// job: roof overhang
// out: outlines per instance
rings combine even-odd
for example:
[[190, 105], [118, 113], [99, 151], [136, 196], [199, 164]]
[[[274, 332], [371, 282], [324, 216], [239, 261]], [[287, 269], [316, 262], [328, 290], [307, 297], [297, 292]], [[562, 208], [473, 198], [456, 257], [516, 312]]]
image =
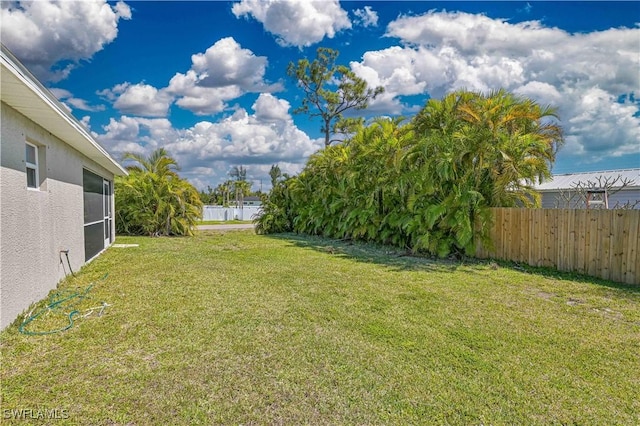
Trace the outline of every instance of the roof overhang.
[[2, 102], [8, 105], [39, 125], [61, 140], [115, 175], [127, 175], [126, 169], [113, 159], [110, 155], [91, 135], [81, 122], [70, 114], [69, 110], [22, 65], [5, 46], [1, 44], [1, 68], [0, 72], [1, 82], [0, 94]]

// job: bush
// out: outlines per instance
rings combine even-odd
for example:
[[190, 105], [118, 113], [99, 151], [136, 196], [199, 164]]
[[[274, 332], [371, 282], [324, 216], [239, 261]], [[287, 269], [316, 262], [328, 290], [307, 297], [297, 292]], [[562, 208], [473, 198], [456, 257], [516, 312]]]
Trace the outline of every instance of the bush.
[[128, 153], [125, 158], [130, 158], [138, 162], [141, 166], [128, 167], [129, 175], [124, 177], [117, 177], [115, 183], [115, 221], [117, 233], [129, 235], [149, 235], [153, 236], [170, 235], [192, 235], [198, 221], [202, 216], [202, 204], [197, 190], [187, 181], [180, 178], [175, 171], [178, 167], [176, 162], [173, 158], [169, 157], [164, 149], [159, 149], [147, 159]]

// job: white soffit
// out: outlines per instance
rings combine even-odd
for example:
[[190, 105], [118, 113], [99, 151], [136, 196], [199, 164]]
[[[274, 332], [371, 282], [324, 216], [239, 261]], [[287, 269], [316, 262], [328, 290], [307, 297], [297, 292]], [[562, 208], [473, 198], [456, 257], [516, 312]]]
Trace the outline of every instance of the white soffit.
[[115, 175], [126, 175], [127, 171], [109, 155], [105, 149], [99, 145], [82, 124], [70, 114], [66, 107], [55, 98], [11, 53], [6, 47], [2, 44], [1, 57], [1, 68], [0, 72], [1, 80], [0, 95], [2, 101], [41, 126], [64, 142], [100, 165]]

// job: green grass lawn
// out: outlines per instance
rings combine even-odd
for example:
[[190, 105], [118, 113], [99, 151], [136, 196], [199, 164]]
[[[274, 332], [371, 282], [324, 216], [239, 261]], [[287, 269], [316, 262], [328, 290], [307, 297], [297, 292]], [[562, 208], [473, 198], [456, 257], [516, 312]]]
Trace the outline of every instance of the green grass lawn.
[[[138, 248], [111, 248], [60, 287], [85, 289], [92, 281], [97, 284], [74, 308], [87, 317], [76, 316], [75, 326], [65, 332], [42, 336], [20, 335], [17, 322], [0, 334], [3, 423], [10, 423], [7, 409], [64, 410], [69, 419], [55, 420], [51, 424], [133, 425], [250, 424], [507, 424], [546, 425], [550, 424], [629, 425], [640, 423], [640, 290], [564, 274], [534, 273], [496, 264], [447, 262], [405, 256], [388, 249], [289, 235], [272, 237], [255, 235], [250, 231], [202, 232], [193, 238], [118, 238], [118, 243], [137, 243]], [[30, 323], [32, 332], [65, 325], [68, 318], [51, 315]], [[86, 309], [109, 303], [101, 316]], [[40, 420], [18, 420], [14, 424], [40, 424]]]

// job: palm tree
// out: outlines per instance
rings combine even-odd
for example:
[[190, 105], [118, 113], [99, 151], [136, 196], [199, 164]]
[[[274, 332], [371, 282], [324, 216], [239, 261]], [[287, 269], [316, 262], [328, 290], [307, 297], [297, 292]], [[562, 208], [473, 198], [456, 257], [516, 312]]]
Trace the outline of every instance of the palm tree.
[[248, 195], [251, 191], [251, 185], [249, 181], [243, 180], [233, 181], [232, 186], [235, 192], [235, 199], [237, 207], [242, 207], [244, 202], [244, 197]]
[[275, 164], [271, 166], [269, 173], [271, 180], [272, 189], [274, 187], [275, 187], [278, 181], [282, 176], [282, 174], [281, 170], [279, 166]]
[[487, 95], [463, 91], [450, 94], [440, 101], [432, 99], [414, 120], [416, 132], [421, 138], [411, 155], [415, 158], [417, 153], [445, 160], [437, 166], [440, 177], [460, 179], [464, 178], [474, 180], [474, 187], [479, 190], [489, 206], [511, 206], [519, 202], [528, 205], [536, 205], [536, 197], [531, 187], [534, 183], [550, 177], [550, 170], [558, 149], [563, 144], [562, 131], [555, 120], [555, 110], [549, 107], [542, 107], [530, 99], [520, 98], [503, 90], [498, 90]]
[[220, 194], [221, 194], [221, 204], [224, 206], [228, 206], [230, 201], [230, 194], [233, 183], [231, 180], [227, 180], [216, 187], [216, 192]]
[[[488, 207], [523, 205], [536, 205], [540, 200], [532, 188], [533, 182], [550, 176], [550, 168], [558, 148], [562, 143], [562, 131], [555, 121], [555, 111], [548, 107], [541, 107], [531, 100], [518, 97], [503, 90], [485, 94], [463, 91], [452, 93], [439, 100], [431, 99], [413, 121], [417, 139], [405, 156], [405, 169], [413, 169], [424, 178], [425, 185], [411, 200], [411, 210], [423, 213], [424, 225], [429, 232], [422, 241], [432, 251], [445, 254], [447, 244], [472, 252], [475, 231], [483, 238], [488, 218]], [[430, 237], [435, 234], [445, 239], [438, 241]]]
[[246, 179], [247, 169], [241, 165], [239, 166], [234, 166], [232, 170], [228, 174], [237, 181], [245, 181]]
[[146, 158], [136, 154], [130, 153], [125, 154], [124, 158], [133, 160], [139, 163], [128, 167], [129, 175], [116, 179], [116, 227], [119, 232], [130, 234], [169, 235], [192, 235], [198, 220], [202, 214], [202, 204], [197, 190], [188, 182], [180, 178], [176, 171], [180, 169], [176, 160], [168, 155], [164, 148], [160, 148]]
[[176, 160], [168, 155], [168, 152], [163, 148], [158, 148], [148, 157], [144, 157], [138, 154], [128, 152], [123, 155], [123, 160], [132, 160], [138, 163], [138, 165], [132, 165], [127, 167], [128, 170], [133, 171], [144, 171], [154, 173], [159, 176], [167, 176], [178, 177], [177, 173], [180, 169]]

